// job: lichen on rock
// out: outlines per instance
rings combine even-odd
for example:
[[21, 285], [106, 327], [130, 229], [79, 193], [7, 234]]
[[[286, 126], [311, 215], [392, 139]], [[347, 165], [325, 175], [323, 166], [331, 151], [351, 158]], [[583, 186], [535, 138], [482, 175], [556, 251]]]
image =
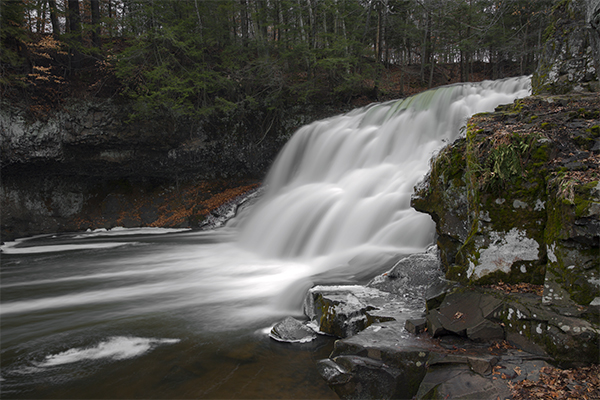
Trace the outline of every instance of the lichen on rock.
[[600, 106], [600, 97], [594, 94], [572, 94], [563, 96], [537, 96], [519, 100], [512, 105], [498, 107], [497, 112], [473, 116], [468, 125], [466, 137], [443, 149], [433, 161], [431, 171], [415, 190], [411, 205], [419, 211], [429, 213], [436, 223], [437, 241], [447, 278], [470, 284], [488, 284], [500, 281], [516, 283], [525, 282], [546, 285], [545, 301], [587, 304], [600, 295], [599, 279], [600, 225], [600, 147], [582, 137], [595, 141], [598, 135], [593, 128], [600, 122], [597, 110]]

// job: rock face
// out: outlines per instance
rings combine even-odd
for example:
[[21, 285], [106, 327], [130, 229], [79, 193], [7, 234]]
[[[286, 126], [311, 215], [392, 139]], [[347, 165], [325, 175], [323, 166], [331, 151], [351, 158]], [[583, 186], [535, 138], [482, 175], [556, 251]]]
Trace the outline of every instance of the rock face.
[[[63, 109], [52, 111], [45, 120], [31, 120], [26, 111], [6, 102], [0, 108], [0, 139], [2, 184], [0, 194], [2, 205], [2, 241], [35, 234], [119, 226], [197, 226], [207, 211], [194, 210], [194, 203], [199, 204], [210, 192], [215, 193], [216, 187], [206, 187], [203, 182], [225, 178], [229, 181], [247, 182], [262, 178], [276, 155], [295, 128], [329, 111], [297, 113], [290, 109], [284, 121], [275, 122], [267, 134], [261, 127], [233, 123], [225, 117], [217, 121], [192, 120], [165, 113], [146, 120], [130, 121], [131, 108], [127, 105], [106, 100], [70, 100]], [[186, 204], [185, 210], [176, 209], [177, 203]], [[177, 221], [166, 220], [177, 214]]]
[[596, 92], [600, 90], [600, 85], [598, 81], [600, 73], [600, 0], [561, 0], [556, 2], [552, 12], [551, 24], [547, 30], [544, 50], [542, 52], [539, 68], [534, 75], [533, 84], [534, 93], [542, 93], [563, 94], [572, 90], [581, 91], [586, 90]]
[[[418, 294], [439, 292], [439, 265], [434, 251], [401, 259], [390, 271], [373, 279], [368, 286], [317, 286], [307, 294], [306, 313], [322, 331], [342, 337], [335, 344], [330, 357], [317, 363], [318, 371], [336, 393], [343, 399], [394, 398], [405, 399], [484, 398], [508, 398], [511, 394], [511, 384], [527, 379], [533, 381], [539, 380], [540, 369], [553, 363], [563, 366], [574, 366], [597, 362], [599, 358], [600, 327], [597, 307], [569, 307], [544, 305], [541, 296], [525, 293], [507, 293], [499, 289], [452, 286], [447, 281], [441, 293], [427, 299], [405, 291], [402, 283], [422, 279]], [[427, 333], [422, 333], [422, 324], [427, 325]], [[372, 289], [371, 285], [379, 286], [384, 290]]]
[[467, 284], [482, 284], [499, 282], [545, 284], [544, 302], [548, 304], [571, 303], [587, 305], [600, 295], [600, 116], [600, 96], [593, 94], [525, 98], [512, 105], [498, 108], [496, 112], [474, 116], [469, 123], [466, 136], [443, 150], [434, 160], [430, 173], [416, 189], [412, 201], [413, 207], [432, 216], [435, 222], [442, 263], [447, 278]]
[[427, 324], [429, 333], [434, 337], [453, 335], [465, 337], [475, 342], [489, 342], [495, 340], [507, 339], [515, 345], [531, 353], [541, 356], [551, 356], [554, 362], [564, 366], [583, 365], [597, 362], [600, 358], [599, 346], [600, 328], [596, 311], [590, 308], [572, 307], [568, 308], [544, 305], [538, 296], [531, 294], [508, 294], [489, 289], [475, 288], [457, 288], [434, 298], [428, 300]]

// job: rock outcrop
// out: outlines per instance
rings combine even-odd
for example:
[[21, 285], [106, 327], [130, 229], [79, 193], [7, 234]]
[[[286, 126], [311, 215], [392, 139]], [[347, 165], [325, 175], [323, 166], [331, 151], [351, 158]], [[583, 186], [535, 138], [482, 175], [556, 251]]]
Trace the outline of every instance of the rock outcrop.
[[[389, 271], [373, 279], [367, 286], [318, 286], [308, 292], [305, 311], [319, 331], [339, 337], [329, 358], [317, 363], [318, 371], [336, 393], [343, 399], [390, 398], [410, 399], [475, 398], [510, 398], [512, 385], [525, 380], [536, 382], [542, 369], [551, 365], [576, 366], [597, 362], [599, 355], [600, 326], [597, 307], [564, 307], [543, 304], [541, 296], [533, 293], [508, 293], [500, 288], [462, 287], [441, 279], [438, 259], [434, 251], [424, 254], [413, 255], [400, 261]], [[422, 280], [416, 291], [407, 291], [416, 280]], [[425, 293], [435, 293], [442, 292], [425, 300]], [[372, 288], [379, 285], [383, 290]]]
[[179, 226], [196, 227], [212, 208], [223, 204], [227, 199], [214, 200], [208, 208], [200, 204], [219, 190], [224, 191], [236, 186], [245, 186], [262, 178], [279, 150], [299, 125], [340, 110], [286, 110], [286, 120], [274, 122], [267, 133], [259, 126], [250, 126], [258, 117], [243, 119], [246, 123], [235, 123], [225, 116], [217, 121], [182, 118], [167, 112], [144, 120], [131, 120], [131, 105], [105, 100], [90, 101], [70, 99], [62, 109], [49, 112], [44, 119], [33, 119], [22, 107], [4, 102], [0, 108], [0, 166], [2, 178], [0, 196], [2, 207], [2, 240], [44, 233], [124, 226]]
[[416, 189], [412, 201], [416, 209], [430, 214], [436, 223], [437, 247], [426, 254], [413, 255], [396, 263], [390, 271], [373, 279], [366, 287], [314, 287], [307, 296], [306, 313], [321, 330], [340, 337], [330, 357], [318, 363], [319, 372], [341, 398], [505, 398], [522, 382], [537, 382], [545, 366], [575, 367], [597, 363], [600, 358], [600, 130], [600, 97], [595, 94], [571, 94], [566, 95], [530, 97], [499, 108], [494, 112], [474, 116], [469, 122], [465, 136], [443, 150], [433, 159], [430, 173]]
[[547, 28], [544, 48], [541, 54], [539, 67], [533, 77], [533, 89], [536, 94], [546, 93], [557, 94], [563, 94], [572, 91], [589, 91], [596, 92], [600, 91], [600, 85], [598, 81], [600, 77], [600, 0], [562, 0], [557, 2], [552, 10], [550, 26]]
[[501, 281], [514, 283], [525, 282], [545, 285], [544, 304], [587, 305], [600, 296], [600, 124], [600, 97], [596, 94], [530, 97], [498, 109], [493, 113], [476, 115], [470, 120], [465, 137], [444, 149], [433, 161], [431, 172], [416, 189], [411, 204], [418, 210], [430, 214], [435, 221], [442, 262], [447, 278], [467, 284], [483, 284]]

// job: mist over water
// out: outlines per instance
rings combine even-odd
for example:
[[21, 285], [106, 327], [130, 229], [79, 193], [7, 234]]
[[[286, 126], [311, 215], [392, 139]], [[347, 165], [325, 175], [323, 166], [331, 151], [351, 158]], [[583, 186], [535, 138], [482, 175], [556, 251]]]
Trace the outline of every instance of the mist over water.
[[[0, 304], [2, 360], [2, 397], [209, 398], [221, 397], [272, 398], [335, 397], [314, 371], [314, 358], [326, 358], [331, 339], [322, 338], [307, 351], [270, 341], [264, 332], [271, 324], [288, 315], [302, 317], [301, 301], [307, 289], [315, 283], [362, 283], [400, 256], [424, 250], [433, 240], [434, 227], [430, 217], [410, 209], [410, 197], [417, 182], [428, 172], [431, 155], [458, 137], [468, 116], [529, 95], [529, 77], [490, 82], [455, 85], [429, 91], [405, 100], [373, 105], [305, 126], [298, 131], [281, 152], [266, 179], [264, 196], [225, 227], [211, 232], [178, 232], [159, 230], [113, 230], [42, 236], [5, 244], [2, 248]], [[280, 385], [264, 385], [276, 379]]]

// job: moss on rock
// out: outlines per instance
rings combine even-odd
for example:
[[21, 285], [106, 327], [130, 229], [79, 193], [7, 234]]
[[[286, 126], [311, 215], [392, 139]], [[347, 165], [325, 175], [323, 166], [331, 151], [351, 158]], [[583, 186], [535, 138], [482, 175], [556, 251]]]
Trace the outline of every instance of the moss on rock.
[[563, 300], [585, 305], [600, 295], [599, 260], [600, 213], [599, 149], [593, 150], [585, 137], [592, 139], [599, 121], [596, 113], [585, 111], [597, 109], [600, 104], [599, 96], [585, 95], [571, 95], [559, 97], [530, 97], [500, 108], [496, 112], [476, 115], [468, 122], [466, 137], [443, 149], [432, 162], [432, 168], [424, 183], [417, 187], [412, 203], [417, 210], [431, 214], [436, 224], [441, 258], [447, 278], [467, 284], [481, 285], [499, 282], [546, 284], [548, 289], [555, 288], [554, 295], [544, 297], [549, 302], [559, 301], [558, 288], [566, 294]]

